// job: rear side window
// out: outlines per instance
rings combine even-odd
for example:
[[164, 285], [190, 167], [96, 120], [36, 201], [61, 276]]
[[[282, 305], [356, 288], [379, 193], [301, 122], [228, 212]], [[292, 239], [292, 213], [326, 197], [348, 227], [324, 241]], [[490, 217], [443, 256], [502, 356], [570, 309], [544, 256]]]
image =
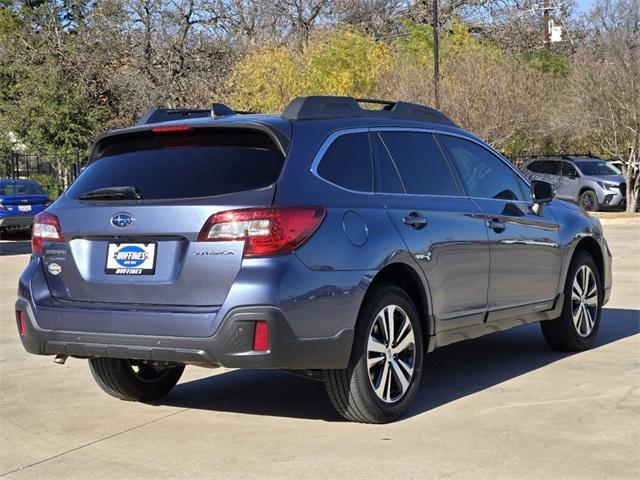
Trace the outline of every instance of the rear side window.
[[407, 194], [420, 194], [454, 196], [460, 195], [452, 173], [431, 133], [409, 132], [381, 132], [380, 135], [389, 152], [403, 183]]
[[378, 134], [373, 135], [373, 146], [377, 161], [377, 191], [383, 193], [405, 193], [397, 168], [390, 156], [387, 148]]
[[199, 131], [150, 134], [146, 132], [142, 135], [108, 139], [98, 152], [97, 159], [93, 161], [70, 187], [68, 194], [75, 198], [85, 193], [102, 188], [129, 186], [139, 189], [143, 200], [152, 199], [192, 198], [213, 196], [262, 188], [273, 184], [279, 176], [283, 163], [283, 156], [269, 137], [265, 134], [246, 130], [212, 129]]
[[350, 190], [365, 192], [371, 192], [373, 185], [373, 169], [368, 137], [367, 133], [352, 133], [339, 136], [332, 142], [322, 158], [317, 170], [319, 176], [337, 185]]
[[536, 161], [530, 164], [527, 168], [531, 171], [537, 173], [557, 175], [561, 174], [560, 173], [560, 162], [556, 161], [548, 160], [543, 160], [539, 161]]
[[517, 182], [515, 172], [498, 157], [485, 148], [473, 142], [456, 137], [445, 135], [438, 135], [449, 152], [471, 197], [507, 200], [524, 200], [523, 195]]

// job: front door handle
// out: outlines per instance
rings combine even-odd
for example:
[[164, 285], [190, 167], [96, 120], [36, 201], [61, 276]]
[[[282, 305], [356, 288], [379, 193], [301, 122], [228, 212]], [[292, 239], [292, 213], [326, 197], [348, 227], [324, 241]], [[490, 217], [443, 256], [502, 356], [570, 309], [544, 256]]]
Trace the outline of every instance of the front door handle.
[[418, 212], [410, 212], [407, 216], [403, 217], [402, 221], [407, 225], [411, 226], [412, 228], [419, 229], [424, 228], [428, 223], [426, 218]]
[[506, 228], [506, 224], [503, 222], [498, 218], [493, 218], [487, 222], [487, 226], [491, 229], [493, 230], [497, 233], [502, 233]]

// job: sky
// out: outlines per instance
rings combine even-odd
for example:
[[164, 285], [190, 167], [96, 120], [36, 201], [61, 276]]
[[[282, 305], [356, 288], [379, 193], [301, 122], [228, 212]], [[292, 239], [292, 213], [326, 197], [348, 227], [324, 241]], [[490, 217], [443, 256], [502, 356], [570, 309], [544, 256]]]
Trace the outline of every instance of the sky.
[[578, 12], [582, 13], [586, 13], [591, 7], [594, 4], [595, 0], [576, 0], [576, 5]]

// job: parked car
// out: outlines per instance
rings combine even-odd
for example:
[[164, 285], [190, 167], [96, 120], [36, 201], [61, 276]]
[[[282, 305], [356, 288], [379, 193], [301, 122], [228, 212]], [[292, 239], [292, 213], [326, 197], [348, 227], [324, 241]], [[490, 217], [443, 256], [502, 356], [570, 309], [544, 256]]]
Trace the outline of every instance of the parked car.
[[35, 215], [43, 210], [51, 203], [45, 191], [35, 181], [24, 179], [0, 179], [0, 234], [7, 231], [24, 230], [30, 230]]
[[593, 347], [599, 327], [601, 308], [610, 299], [612, 259], [599, 222], [575, 205], [554, 198], [551, 184], [528, 180], [495, 150], [433, 109], [408, 103], [377, 101], [384, 108], [370, 111], [351, 97], [301, 97], [276, 115], [241, 115], [218, 103], [210, 110], [155, 110], [134, 127], [107, 132], [96, 140], [88, 167], [48, 211], [37, 216], [33, 231], [33, 255], [21, 278], [15, 310], [20, 337], [27, 352], [55, 356], [58, 364], [71, 357], [87, 358], [95, 380], [106, 393], [122, 400], [150, 401], [166, 395], [177, 383], [186, 365], [284, 369], [323, 381], [334, 406], [343, 417], [356, 422], [385, 423], [401, 417], [417, 393], [423, 369], [423, 354], [445, 345], [540, 320], [544, 337], [552, 349], [578, 351]]
[[605, 208], [623, 208], [626, 197], [626, 186], [621, 171], [607, 161], [593, 157], [567, 156], [557, 157], [534, 158], [527, 161], [524, 166], [524, 173], [532, 180], [543, 180], [553, 184], [558, 198], [575, 202], [588, 211], [595, 211]]

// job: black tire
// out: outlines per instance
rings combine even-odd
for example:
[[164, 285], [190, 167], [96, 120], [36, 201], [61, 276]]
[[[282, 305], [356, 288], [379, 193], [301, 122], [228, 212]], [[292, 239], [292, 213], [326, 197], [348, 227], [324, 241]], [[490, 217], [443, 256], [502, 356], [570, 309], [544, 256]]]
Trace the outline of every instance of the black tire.
[[124, 359], [104, 358], [90, 358], [89, 363], [91, 372], [98, 386], [109, 395], [122, 400], [131, 401], [150, 401], [166, 395], [178, 382], [184, 370], [184, 366], [179, 366], [161, 369], [157, 369], [151, 366]]
[[[552, 349], [562, 351], [581, 351], [593, 348], [600, 325], [603, 296], [603, 289], [598, 269], [591, 255], [582, 249], [574, 254], [567, 273], [564, 290], [564, 302], [562, 312], [558, 319], [541, 322], [542, 332], [547, 343]], [[574, 311], [580, 311], [580, 301], [574, 300], [573, 293], [574, 283], [578, 274], [578, 283], [581, 283], [578, 272], [584, 267], [588, 268], [593, 274], [595, 281], [597, 304], [595, 308], [595, 315], [590, 312], [588, 317], [594, 321], [590, 333], [579, 320], [577, 326], [574, 320]]]
[[599, 211], [599, 206], [597, 196], [593, 190], [586, 190], [581, 193], [579, 197], [578, 204], [587, 211]]
[[[383, 284], [368, 294], [357, 319], [353, 349], [349, 365], [346, 369], [325, 371], [325, 385], [332, 403], [338, 412], [347, 420], [364, 423], [387, 423], [398, 419], [405, 411], [416, 395], [421, 380], [424, 351], [420, 318], [414, 304], [405, 291], [395, 286]], [[389, 306], [393, 306], [391, 317], [399, 319], [390, 342], [398, 351], [386, 349], [386, 353], [374, 352], [368, 354], [369, 335], [384, 335], [380, 328], [384, 320], [379, 320], [378, 313]], [[399, 376], [394, 369], [394, 365], [403, 375], [407, 375], [412, 362], [413, 370], [406, 390], [400, 385]], [[369, 355], [374, 355], [377, 361], [371, 371], [378, 381], [371, 378], [368, 363]], [[379, 383], [383, 397], [387, 396], [388, 401], [383, 401], [374, 390], [373, 382]], [[403, 346], [410, 338], [413, 333], [413, 346]], [[412, 331], [404, 331], [404, 324], [408, 320]], [[382, 378], [388, 379], [383, 386]]]

